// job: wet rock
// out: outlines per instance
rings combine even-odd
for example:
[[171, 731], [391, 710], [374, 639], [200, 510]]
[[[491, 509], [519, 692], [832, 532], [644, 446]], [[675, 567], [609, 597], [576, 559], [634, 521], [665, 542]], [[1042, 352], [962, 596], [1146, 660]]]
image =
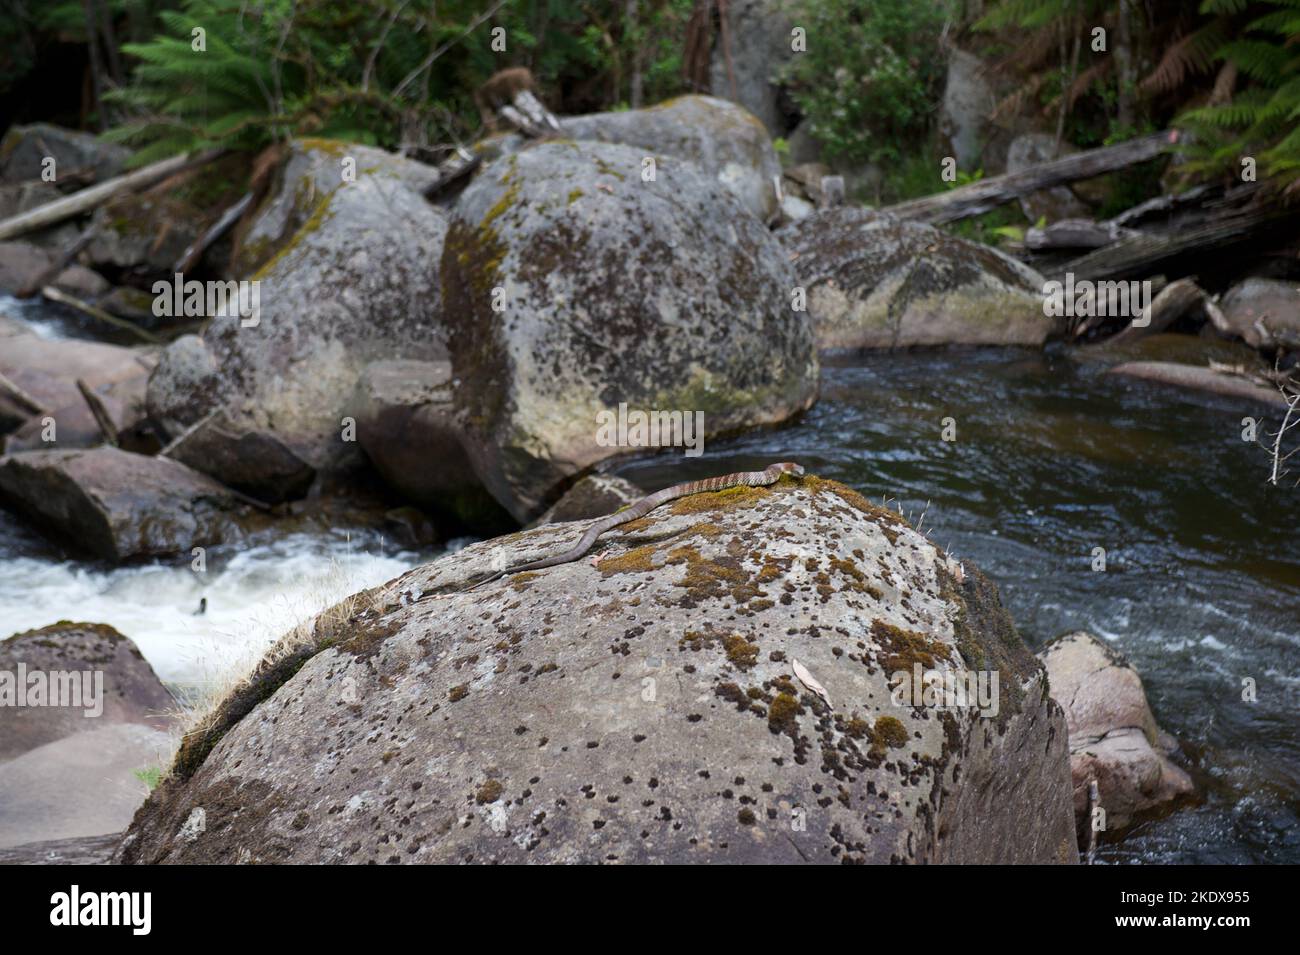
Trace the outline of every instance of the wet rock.
[[358, 442], [387, 485], [421, 507], [443, 514], [471, 527], [507, 527], [510, 519], [482, 486], [463, 448], [453, 405], [453, 384], [450, 361], [425, 362], [395, 360], [371, 363], [362, 373], [348, 411], [356, 422]]
[[[205, 361], [196, 354], [195, 341], [164, 354], [157, 372], [159, 386], [150, 388], [150, 409], [175, 434], [220, 408], [228, 417], [233, 440], [250, 433], [272, 435], [299, 459], [319, 472], [345, 472], [361, 462], [357, 444], [345, 438], [344, 410], [362, 369], [372, 361], [400, 357], [427, 361], [447, 357], [441, 329], [438, 266], [445, 229], [444, 214], [429, 205], [419, 191], [437, 177], [433, 168], [368, 147], [323, 140], [296, 141], [276, 186], [243, 237], [237, 273], [259, 283], [260, 314], [214, 317], [197, 343], [210, 354]], [[197, 395], [187, 384], [196, 379], [211, 383]], [[282, 489], [273, 485], [260, 494], [273, 495]]]
[[95, 556], [116, 560], [140, 556], [169, 554], [218, 543], [235, 532], [240, 508], [229, 489], [171, 459], [141, 455], [103, 446], [88, 450], [25, 451], [0, 458], [0, 497], [20, 512], [44, 523], [78, 548]]
[[[1055, 862], [1075, 860], [1064, 716], [1046, 692], [1045, 672], [1019, 639], [994, 587], [973, 567], [956, 565], [898, 518], [836, 483], [807, 479], [682, 499], [601, 540], [596, 567], [587, 559], [495, 582], [475, 592], [460, 589], [488, 571], [567, 548], [584, 525], [552, 525], [471, 546], [328, 610], [314, 624], [315, 645], [259, 670], [250, 686], [223, 704], [209, 734], [194, 738], [178, 753], [175, 776], [157, 789], [135, 818], [118, 857], [131, 863], [258, 862]], [[893, 702], [888, 673], [922, 662], [938, 671], [998, 671], [997, 714]], [[208, 826], [197, 835], [186, 824], [201, 808]], [[828, 693], [829, 704], [806, 682], [809, 676]]]
[[827, 349], [865, 349], [936, 345], [1040, 345], [1062, 330], [1060, 320], [1043, 314], [1043, 276], [992, 248], [958, 239], [930, 226], [858, 208], [824, 209], [779, 231], [801, 284], [807, 291], [808, 311], [815, 325], [818, 346]]
[[47, 123], [11, 127], [0, 144], [0, 178], [8, 182], [43, 179], [47, 157], [55, 160], [54, 171], [56, 183], [71, 180], [74, 173], [84, 173], [93, 181], [102, 181], [120, 173], [124, 164], [131, 154], [130, 149], [118, 144], [105, 143], [93, 134], [62, 128]]
[[[11, 759], [27, 751], [80, 732], [114, 723], [135, 723], [164, 733], [173, 726], [176, 704], [134, 642], [106, 624], [64, 622], [0, 639], [0, 673], [17, 674], [20, 663], [28, 674], [38, 671], [43, 674], [93, 671], [102, 674], [102, 701], [96, 713], [81, 706], [0, 705], [0, 761]], [[92, 683], [86, 682], [85, 689], [92, 690]]]
[[1222, 298], [1221, 309], [1231, 331], [1255, 348], [1273, 348], [1282, 345], [1293, 351], [1300, 351], [1300, 283], [1263, 278], [1249, 278], [1231, 288]]
[[614, 475], [592, 474], [581, 479], [538, 519], [536, 526], [602, 517], [614, 513], [624, 507], [632, 504], [644, 497], [646, 493], [626, 479]]
[[597, 414], [626, 402], [629, 408], [703, 413], [706, 435], [782, 421], [813, 403], [819, 367], [805, 316], [789, 308], [794, 280], [779, 245], [757, 219], [742, 214], [733, 196], [691, 164], [662, 167], [655, 183], [640, 180], [642, 152], [631, 147], [591, 142], [548, 142], [494, 162], [460, 195], [443, 258], [445, 308], [457, 385], [454, 398], [474, 468], [490, 491], [521, 523], [541, 513], [571, 478], [624, 449], [598, 440]]
[[578, 140], [620, 144], [644, 150], [635, 167], [619, 167], [628, 178], [640, 178], [642, 157], [653, 154], [660, 167], [657, 173], [661, 180], [673, 178], [673, 167], [664, 157], [674, 157], [690, 161], [732, 193], [746, 209], [765, 222], [773, 219], [780, 211], [776, 184], [781, 175], [780, 164], [763, 124], [743, 107], [714, 97], [692, 95], [675, 98], [647, 109], [601, 113], [565, 118], [561, 123], [564, 134]]
[[1082, 825], [1088, 816], [1088, 781], [1096, 779], [1108, 830], [1127, 826], [1137, 814], [1172, 802], [1195, 791], [1190, 777], [1167, 757], [1177, 750], [1177, 742], [1160, 730], [1149, 707], [1139, 675], [1120, 654], [1089, 633], [1078, 631], [1058, 637], [1040, 653], [1049, 675], [1052, 695], [1064, 708], [1069, 731], [1070, 760], [1075, 814]]

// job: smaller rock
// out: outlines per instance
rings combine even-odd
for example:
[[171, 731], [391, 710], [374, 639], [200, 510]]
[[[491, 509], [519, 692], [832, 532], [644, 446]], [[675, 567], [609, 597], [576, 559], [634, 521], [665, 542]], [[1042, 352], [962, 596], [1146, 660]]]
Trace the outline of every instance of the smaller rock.
[[142, 268], [148, 272], [171, 275], [172, 266], [202, 233], [203, 213], [190, 203], [169, 195], [137, 193], [117, 197], [98, 209], [93, 218], [94, 237], [85, 253], [92, 265], [124, 268]]
[[234, 535], [241, 512], [235, 496], [220, 484], [178, 462], [162, 457], [150, 457], [103, 446], [88, 450], [25, 451], [0, 458], [0, 495], [21, 511], [45, 523], [71, 543], [96, 556], [114, 560], [187, 551], [196, 545], [210, 546]]
[[1148, 705], [1140, 677], [1119, 653], [1088, 632], [1078, 631], [1056, 638], [1039, 655], [1048, 671], [1051, 693], [1064, 710], [1068, 727], [1071, 771], [1076, 821], [1087, 822], [1089, 781], [1096, 779], [1108, 829], [1124, 828], [1140, 813], [1174, 801], [1195, 791], [1191, 778], [1167, 757], [1177, 749], [1176, 741], [1160, 730]]
[[86, 173], [92, 181], [101, 182], [118, 174], [131, 154], [131, 149], [118, 144], [107, 143], [92, 134], [41, 123], [11, 128], [0, 143], [0, 178], [9, 182], [42, 179], [47, 167], [47, 158], [54, 158], [55, 184], [71, 180], [74, 173]]
[[451, 516], [471, 526], [507, 526], [510, 520], [482, 486], [463, 447], [452, 405], [454, 385], [449, 361], [388, 360], [371, 363], [363, 370], [347, 412], [356, 419], [358, 442], [386, 484], [420, 507]]
[[27, 674], [78, 673], [89, 671], [102, 674], [102, 706], [98, 715], [87, 716], [85, 707], [0, 705], [0, 762], [61, 738], [111, 723], [136, 723], [164, 732], [173, 726], [176, 703], [133, 641], [106, 624], [62, 622], [0, 640], [0, 673], [16, 674], [21, 663]]
[[1300, 283], [1264, 278], [1249, 278], [1229, 289], [1222, 299], [1221, 309], [1232, 331], [1254, 348], [1272, 348], [1282, 345], [1291, 350], [1300, 350]]
[[316, 477], [316, 471], [273, 433], [233, 421], [223, 412], [218, 411], [176, 437], [167, 449], [166, 456], [270, 505], [298, 499], [306, 495]]
[[592, 474], [579, 480], [549, 509], [532, 526], [597, 518], [612, 514], [624, 507], [634, 503], [645, 496], [645, 492], [624, 478], [612, 475]]
[[[579, 140], [622, 144], [646, 150], [649, 154], [687, 159], [726, 187], [751, 212], [766, 223], [776, 216], [779, 209], [776, 183], [781, 174], [779, 161], [763, 124], [744, 107], [715, 97], [687, 95], [642, 110], [610, 112], [565, 118], [561, 123], [564, 134]], [[670, 167], [659, 174], [664, 177], [672, 174]]]

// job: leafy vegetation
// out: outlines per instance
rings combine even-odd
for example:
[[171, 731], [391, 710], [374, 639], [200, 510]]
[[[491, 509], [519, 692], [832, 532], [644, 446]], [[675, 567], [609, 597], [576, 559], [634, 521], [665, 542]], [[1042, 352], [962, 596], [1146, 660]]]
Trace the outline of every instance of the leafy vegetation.
[[794, 6], [796, 22], [808, 32], [808, 50], [796, 55], [785, 76], [813, 134], [829, 159], [847, 162], [897, 163], [927, 134], [943, 77], [944, 61], [940, 44], [941, 30], [953, 11], [947, 0], [804, 0]]
[[[1186, 177], [1218, 172], [1240, 176], [1242, 157], [1258, 158], [1261, 174], [1273, 176], [1294, 191], [1300, 180], [1300, 0], [1203, 0], [1198, 4], [1168, 0], [999, 0], [974, 26], [990, 36], [989, 47], [1003, 54], [1003, 67], [1020, 81], [998, 107], [1003, 114], [1032, 109], [1057, 120], [1058, 133], [1081, 147], [1118, 141], [1172, 122], [1193, 131], [1183, 172]], [[1009, 42], [1010, 31], [1023, 31], [1018, 43]]]

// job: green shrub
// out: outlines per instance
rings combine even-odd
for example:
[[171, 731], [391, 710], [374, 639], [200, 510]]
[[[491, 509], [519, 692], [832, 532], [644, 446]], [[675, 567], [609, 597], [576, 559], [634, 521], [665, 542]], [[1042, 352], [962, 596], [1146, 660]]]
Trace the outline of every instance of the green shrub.
[[925, 137], [941, 89], [945, 59], [938, 40], [951, 6], [947, 0], [804, 0], [792, 6], [794, 23], [807, 31], [807, 51], [796, 54], [784, 77], [827, 158], [847, 162], [898, 162]]

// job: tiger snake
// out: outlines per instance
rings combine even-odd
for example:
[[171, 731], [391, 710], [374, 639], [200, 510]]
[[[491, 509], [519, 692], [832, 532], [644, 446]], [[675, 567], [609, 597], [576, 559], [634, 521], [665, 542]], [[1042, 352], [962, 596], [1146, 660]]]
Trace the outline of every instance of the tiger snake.
[[785, 473], [797, 477], [804, 475], [804, 467], [792, 462], [773, 463], [761, 471], [738, 472], [675, 485], [645, 496], [627, 508], [605, 517], [592, 524], [574, 546], [562, 553], [505, 569], [462, 590], [468, 592], [505, 576], [551, 567], [579, 560], [591, 549], [601, 535], [621, 525], [637, 520], [663, 504], [698, 493], [715, 492], [739, 486], [757, 487], [774, 485]]

